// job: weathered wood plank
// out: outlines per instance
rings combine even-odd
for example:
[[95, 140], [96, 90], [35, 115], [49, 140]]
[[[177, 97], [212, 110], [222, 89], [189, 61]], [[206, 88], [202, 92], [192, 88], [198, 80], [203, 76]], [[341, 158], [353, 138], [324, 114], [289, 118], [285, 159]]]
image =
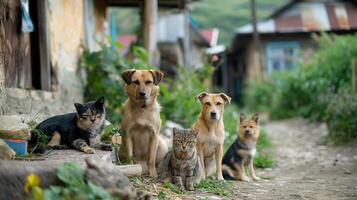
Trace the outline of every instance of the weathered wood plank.
[[48, 7], [47, 2], [49, 1], [37, 1], [38, 15], [38, 23], [39, 45], [39, 53], [40, 57], [39, 62], [41, 69], [41, 89], [44, 90], [50, 90], [51, 88], [51, 82], [50, 61], [50, 46], [48, 28]]
[[3, 68], [2, 72], [5, 79], [5, 83], [6, 87], [30, 88], [32, 84], [31, 79], [31, 59], [29, 50], [30, 48], [30, 39], [28, 33], [21, 33], [21, 12], [20, 1], [5, 0], [0, 2], [0, 42], [1, 46], [0, 55], [0, 62]]

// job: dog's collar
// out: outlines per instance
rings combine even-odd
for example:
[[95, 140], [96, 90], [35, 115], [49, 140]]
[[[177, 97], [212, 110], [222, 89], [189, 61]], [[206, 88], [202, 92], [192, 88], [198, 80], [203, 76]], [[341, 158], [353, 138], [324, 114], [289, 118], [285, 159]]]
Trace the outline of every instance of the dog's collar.
[[238, 138], [236, 141], [238, 142], [236, 143], [238, 148], [241, 149], [249, 150], [256, 146], [256, 142], [253, 142], [248, 144], [242, 141]]

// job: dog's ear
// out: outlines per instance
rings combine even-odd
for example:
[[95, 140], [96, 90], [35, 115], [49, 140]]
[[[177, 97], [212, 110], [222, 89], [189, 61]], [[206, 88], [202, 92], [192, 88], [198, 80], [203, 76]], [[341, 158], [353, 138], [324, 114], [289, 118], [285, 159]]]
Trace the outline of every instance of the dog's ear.
[[251, 119], [254, 120], [258, 125], [259, 121], [259, 114], [257, 113], [255, 113], [252, 117]]
[[231, 97], [230, 97], [224, 93], [220, 93], [219, 95], [223, 98], [225, 102], [231, 103]]
[[240, 122], [244, 121], [246, 118], [245, 114], [244, 113], [240, 113]]
[[153, 79], [153, 83], [156, 85], [158, 85], [162, 79], [164, 75], [163, 72], [162, 72], [158, 70], [150, 70], [151, 75], [152, 73]]
[[129, 85], [131, 83], [131, 79], [136, 70], [134, 69], [130, 69], [132, 70], [126, 70], [121, 73], [121, 76], [125, 83]]
[[207, 96], [208, 94], [205, 92], [203, 92], [195, 96], [196, 103], [199, 99], [200, 102], [202, 102], [203, 98]]

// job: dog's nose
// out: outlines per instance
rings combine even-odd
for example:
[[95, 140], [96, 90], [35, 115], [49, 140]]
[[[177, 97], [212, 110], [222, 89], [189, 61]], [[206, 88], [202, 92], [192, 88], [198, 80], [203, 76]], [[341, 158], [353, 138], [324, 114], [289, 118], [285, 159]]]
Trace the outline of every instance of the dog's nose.
[[249, 130], [245, 130], [245, 134], [250, 134], [250, 131]]
[[146, 94], [145, 91], [140, 91], [139, 94], [141, 97], [145, 97]]
[[218, 113], [214, 112], [209, 113], [211, 114], [211, 117], [216, 117], [218, 115], [216, 114]]

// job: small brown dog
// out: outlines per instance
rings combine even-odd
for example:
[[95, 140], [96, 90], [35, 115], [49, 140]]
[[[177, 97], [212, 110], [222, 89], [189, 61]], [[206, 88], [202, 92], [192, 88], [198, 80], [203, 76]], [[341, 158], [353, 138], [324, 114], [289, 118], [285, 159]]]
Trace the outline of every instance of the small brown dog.
[[253, 165], [254, 157], [256, 153], [256, 145], [259, 135], [259, 117], [258, 113], [254, 114], [251, 119], [246, 119], [246, 117], [242, 112], [240, 115], [240, 125], [238, 131], [238, 135], [237, 139], [230, 147], [227, 151], [224, 157], [222, 162], [223, 166], [223, 175], [226, 180], [234, 180], [249, 181], [248, 177], [245, 176], [244, 170], [244, 166], [248, 166], [249, 172], [253, 180], [259, 180], [260, 178], [256, 176]]
[[126, 149], [126, 158], [132, 158], [132, 157], [142, 165], [144, 174], [148, 172], [150, 176], [157, 176], [155, 167], [164, 157], [167, 152], [167, 145], [160, 136], [160, 128], [161, 124], [160, 113], [161, 108], [157, 101], [157, 97], [159, 93], [159, 83], [163, 76], [163, 72], [156, 70], [131, 70], [127, 70], [122, 73], [122, 77], [126, 84], [124, 89], [128, 97], [124, 105], [124, 113], [122, 124], [122, 128], [126, 134], [123, 138]]
[[223, 154], [224, 132], [224, 126], [223, 119], [224, 107], [225, 103], [229, 102], [230, 104], [231, 98], [223, 93], [208, 93], [204, 92], [199, 94], [194, 97], [201, 102], [201, 112], [197, 120], [192, 127], [194, 129], [199, 129], [199, 132], [196, 145], [198, 156], [199, 156], [204, 173], [203, 177], [204, 179], [210, 174], [215, 165], [217, 179], [223, 180], [222, 171], [221, 167]]

